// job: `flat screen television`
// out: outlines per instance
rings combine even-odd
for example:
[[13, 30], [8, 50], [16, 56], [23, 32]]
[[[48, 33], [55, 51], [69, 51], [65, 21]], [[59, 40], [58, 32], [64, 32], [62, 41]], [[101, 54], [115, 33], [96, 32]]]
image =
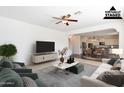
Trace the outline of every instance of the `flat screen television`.
[[55, 42], [43, 41], [36, 41], [36, 53], [49, 52], [54, 52], [55, 50]]

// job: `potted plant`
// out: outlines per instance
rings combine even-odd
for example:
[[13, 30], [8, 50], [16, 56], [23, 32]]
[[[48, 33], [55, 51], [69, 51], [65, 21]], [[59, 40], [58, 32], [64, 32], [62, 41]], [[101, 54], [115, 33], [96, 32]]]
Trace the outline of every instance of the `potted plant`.
[[0, 56], [2, 56], [1, 62], [2, 60], [2, 62], [7, 61], [12, 61], [12, 56], [14, 56], [17, 52], [16, 46], [12, 44], [3, 44], [5, 45], [1, 45], [0, 48]]

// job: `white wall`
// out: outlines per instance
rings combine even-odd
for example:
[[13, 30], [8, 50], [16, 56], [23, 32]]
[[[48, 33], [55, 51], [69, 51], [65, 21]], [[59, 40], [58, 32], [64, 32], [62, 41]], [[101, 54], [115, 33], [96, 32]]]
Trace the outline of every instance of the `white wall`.
[[58, 50], [64, 48], [62, 47], [68, 46], [68, 37], [67, 33], [62, 32], [50, 29], [35, 25], [12, 19], [4, 18], [5, 17], [0, 17], [0, 46], [1, 44], [10, 43], [15, 44], [17, 48], [18, 52], [16, 56], [14, 57], [15, 61], [25, 62], [25, 64], [30, 64], [31, 62], [31, 56], [35, 49], [34, 50], [35, 42], [36, 40], [43, 41], [54, 41], [55, 43], [55, 48], [57, 52]]
[[80, 36], [72, 36], [72, 40], [71, 38], [70, 42], [72, 53], [73, 54], [80, 54]]
[[[116, 21], [112, 23], [103, 24], [94, 26], [93, 27], [89, 27], [77, 30], [74, 30], [68, 33], [69, 34], [73, 34], [71, 35], [76, 34], [83, 33], [95, 31], [98, 31], [106, 29], [112, 28], [116, 29], [119, 33], [119, 47], [123, 49], [124, 51], [124, 21], [122, 20], [118, 20], [120, 21]], [[124, 55], [123, 56], [124, 58]]]

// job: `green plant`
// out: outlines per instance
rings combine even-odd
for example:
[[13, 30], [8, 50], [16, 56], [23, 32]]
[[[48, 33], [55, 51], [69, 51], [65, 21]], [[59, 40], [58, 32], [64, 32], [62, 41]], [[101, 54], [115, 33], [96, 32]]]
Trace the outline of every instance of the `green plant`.
[[12, 56], [14, 56], [17, 52], [16, 46], [12, 44], [3, 44], [5, 45], [1, 45], [0, 48], [0, 56], [4, 57], [2, 58], [7, 58], [8, 59]]

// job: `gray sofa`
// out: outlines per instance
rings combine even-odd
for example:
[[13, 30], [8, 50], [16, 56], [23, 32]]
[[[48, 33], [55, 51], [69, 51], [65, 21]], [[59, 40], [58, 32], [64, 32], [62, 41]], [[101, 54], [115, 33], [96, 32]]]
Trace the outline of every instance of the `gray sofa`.
[[13, 70], [9, 68], [0, 68], [0, 87], [45, 87], [46, 85], [42, 82], [43, 81], [37, 78], [35, 78], [33, 77], [32, 79], [32, 75], [29, 76], [28, 74], [28, 76], [24, 74], [20, 76], [21, 75], [17, 73]]
[[[43, 80], [39, 79], [37, 73], [32, 73], [32, 69], [30, 69], [26, 68], [24, 63], [14, 62], [3, 62], [0, 66], [0, 87], [46, 87], [46, 85], [41, 81]], [[10, 83], [12, 84], [7, 84]], [[13, 66], [14, 65], [16, 66]]]
[[103, 62], [97, 69], [90, 77], [86, 76], [82, 76], [81, 79], [81, 86], [84, 87], [116, 87], [116, 86], [108, 84], [97, 79], [96, 78], [102, 73], [111, 69], [112, 66], [106, 63], [109, 59], [108, 60], [104, 60]]

